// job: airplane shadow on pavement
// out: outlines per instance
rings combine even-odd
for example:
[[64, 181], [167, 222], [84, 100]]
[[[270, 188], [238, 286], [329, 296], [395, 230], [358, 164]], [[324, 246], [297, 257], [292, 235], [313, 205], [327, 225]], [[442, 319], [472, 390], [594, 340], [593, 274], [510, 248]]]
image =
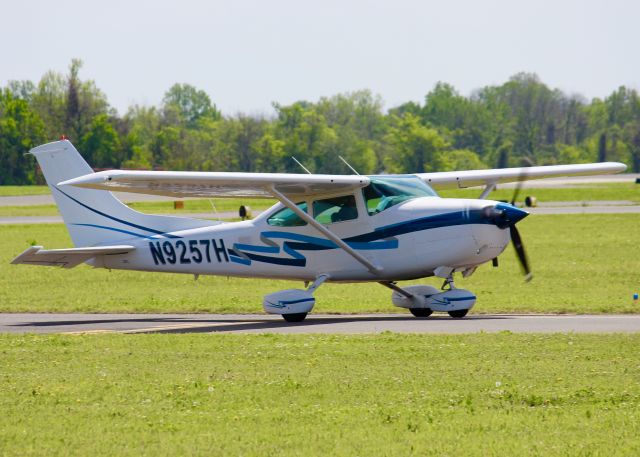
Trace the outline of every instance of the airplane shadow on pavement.
[[[15, 323], [10, 327], [32, 327], [37, 331], [42, 331], [46, 328], [51, 328], [51, 333], [66, 332], [91, 332], [102, 331], [120, 333], [217, 333], [240, 332], [263, 332], [273, 330], [279, 333], [297, 333], [304, 328], [308, 332], [312, 327], [331, 325], [336, 326], [338, 331], [341, 324], [374, 323], [390, 323], [399, 322], [416, 323], [420, 322], [427, 326], [431, 322], [442, 322], [446, 321], [457, 322], [472, 320], [485, 320], [508, 319], [512, 317], [504, 315], [471, 315], [462, 319], [455, 319], [445, 315], [437, 315], [426, 318], [417, 318], [410, 315], [370, 315], [347, 315], [335, 316], [321, 315], [317, 316], [311, 315], [301, 323], [289, 323], [276, 317], [260, 316], [225, 318], [165, 317], [122, 317], [91, 319], [79, 319], [36, 321]], [[365, 327], [361, 329], [356, 328], [342, 329], [343, 333], [351, 333], [380, 332], [380, 328], [372, 329]], [[132, 323], [141, 325], [134, 328], [130, 327]]]

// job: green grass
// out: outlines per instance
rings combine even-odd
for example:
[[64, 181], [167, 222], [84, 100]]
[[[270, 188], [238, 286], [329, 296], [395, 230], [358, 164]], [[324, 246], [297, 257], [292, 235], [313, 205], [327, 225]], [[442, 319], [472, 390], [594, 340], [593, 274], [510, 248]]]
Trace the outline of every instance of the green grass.
[[[511, 246], [500, 258], [500, 268], [483, 265], [472, 277], [455, 282], [458, 286], [470, 289], [479, 297], [473, 312], [484, 313], [505, 312], [635, 313], [640, 311], [632, 299], [632, 294], [639, 291], [640, 256], [638, 252], [640, 216], [635, 214], [579, 214], [575, 215], [533, 215], [519, 223], [535, 276], [531, 283], [524, 283]], [[301, 282], [259, 280], [204, 276], [197, 281], [186, 275], [94, 269], [87, 266], [80, 266], [70, 270], [55, 268], [8, 264], [10, 260], [32, 243], [51, 248], [70, 247], [71, 243], [63, 225], [0, 225], [0, 311], [11, 312], [37, 311], [54, 312], [260, 312], [263, 295], [282, 289], [303, 287]], [[367, 284], [326, 284], [318, 289], [316, 312], [343, 313], [372, 312], [405, 312], [391, 305], [390, 291], [375, 283]], [[440, 281], [432, 278], [423, 282], [440, 286]]]
[[0, 206], [0, 217], [19, 217], [42, 216], [57, 216], [59, 213], [56, 206], [52, 204], [53, 205], [36, 205], [14, 206]]
[[136, 455], [379, 455], [463, 455], [467, 456], [506, 455], [640, 455], [640, 355], [640, 335], [547, 335], [485, 334], [446, 336], [384, 334], [365, 336], [291, 335], [160, 335], [24, 336], [0, 335], [0, 389], [0, 452], [4, 455]]
[[[535, 184], [529, 184], [533, 187], [525, 187], [520, 190], [518, 200], [523, 201], [525, 197], [531, 195], [536, 197], [539, 202], [564, 201], [573, 201], [577, 202], [588, 201], [604, 201], [627, 200], [640, 204], [640, 185], [633, 183], [596, 183], [594, 184], [587, 184], [573, 187], [553, 188], [534, 188]], [[442, 197], [453, 198], [477, 198], [483, 189], [456, 189], [440, 191], [439, 193]], [[498, 200], [506, 200], [510, 201], [515, 189], [503, 188], [498, 189], [490, 194], [488, 198]]]
[[175, 210], [173, 201], [131, 202], [128, 206], [139, 211], [147, 213], [172, 213], [179, 214], [183, 212], [209, 212], [214, 218], [215, 214], [211, 202], [215, 205], [215, 209], [219, 212], [237, 211], [241, 205], [249, 206], [253, 210], [263, 210], [268, 208], [275, 204], [275, 200], [266, 199], [248, 198], [243, 199], [233, 198], [227, 199], [222, 198], [210, 200], [206, 199], [184, 200], [184, 209], [179, 210]]
[[9, 196], [16, 196], [39, 195], [45, 195], [50, 193], [49, 187], [44, 185], [38, 186], [34, 185], [28, 186], [20, 186], [0, 185], [0, 197]]

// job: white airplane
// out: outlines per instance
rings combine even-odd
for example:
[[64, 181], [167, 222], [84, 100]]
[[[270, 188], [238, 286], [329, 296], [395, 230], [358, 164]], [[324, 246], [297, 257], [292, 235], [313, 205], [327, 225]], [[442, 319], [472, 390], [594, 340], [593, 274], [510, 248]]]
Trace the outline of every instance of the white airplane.
[[[428, 317], [433, 311], [444, 312], [455, 318], [463, 318], [476, 302], [474, 293], [454, 287], [454, 273], [470, 276], [483, 262], [495, 263], [511, 239], [528, 279], [531, 271], [515, 224], [529, 214], [511, 204], [485, 199], [497, 184], [560, 176], [617, 173], [627, 169], [623, 163], [605, 163], [377, 176], [252, 173], [145, 171], [110, 170], [94, 173], [69, 140], [63, 140], [39, 146], [29, 151], [36, 157], [72, 239], [75, 248], [48, 250], [32, 245], [11, 263], [71, 267], [84, 263], [100, 268], [211, 275], [302, 280], [307, 288], [278, 291], [264, 297], [263, 306], [266, 313], [279, 314], [288, 322], [301, 322], [315, 305], [314, 293], [323, 282], [377, 282], [393, 290], [391, 302], [418, 317]], [[280, 201], [253, 220], [225, 223], [191, 218], [142, 214], [122, 204], [109, 190], [178, 197], [265, 197]], [[478, 199], [440, 198], [434, 189], [473, 187], [485, 186]], [[398, 286], [396, 282], [432, 276], [445, 279], [441, 291], [429, 285]]]

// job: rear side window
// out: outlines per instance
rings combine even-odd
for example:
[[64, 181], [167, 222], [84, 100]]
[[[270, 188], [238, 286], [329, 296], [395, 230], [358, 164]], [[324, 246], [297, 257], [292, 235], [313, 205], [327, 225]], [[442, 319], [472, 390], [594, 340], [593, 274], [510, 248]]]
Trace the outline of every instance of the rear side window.
[[313, 214], [315, 219], [322, 224], [328, 224], [356, 219], [357, 219], [358, 215], [355, 198], [353, 194], [352, 195], [344, 196], [314, 201], [313, 204]]
[[[303, 220], [294, 212], [289, 208], [285, 207], [274, 214], [268, 218], [267, 223], [272, 226], [290, 227], [297, 226], [303, 226], [307, 223]], [[307, 212], [307, 202], [300, 202], [295, 205], [303, 211]]]

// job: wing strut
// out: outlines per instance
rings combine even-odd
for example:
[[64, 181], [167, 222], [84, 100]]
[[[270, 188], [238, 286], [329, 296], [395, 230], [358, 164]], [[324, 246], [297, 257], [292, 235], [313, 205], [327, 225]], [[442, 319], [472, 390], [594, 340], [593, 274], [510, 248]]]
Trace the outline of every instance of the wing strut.
[[398, 286], [397, 286], [396, 282], [390, 281], [379, 281], [379, 285], [380, 284], [392, 290], [397, 292], [405, 297], [409, 299], [413, 299], [414, 295], [410, 293]]
[[374, 265], [367, 259], [352, 248], [340, 238], [305, 212], [300, 209], [297, 205], [280, 192], [272, 185], [270, 187], [270, 191], [274, 196], [306, 222], [315, 228], [327, 238], [337, 244], [342, 249], [350, 255], [357, 261], [367, 268], [372, 274], [379, 276], [382, 270], [381, 268]]
[[478, 198], [482, 200], [486, 198], [492, 191], [496, 189], [496, 183], [494, 182], [487, 182], [487, 183], [484, 189]]

